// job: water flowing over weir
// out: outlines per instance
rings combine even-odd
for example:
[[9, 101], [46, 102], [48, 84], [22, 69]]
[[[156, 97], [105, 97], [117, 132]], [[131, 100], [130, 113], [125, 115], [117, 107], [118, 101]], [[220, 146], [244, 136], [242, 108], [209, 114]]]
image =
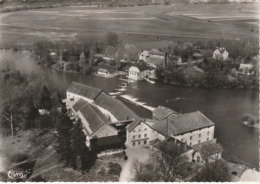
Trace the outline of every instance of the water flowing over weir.
[[[247, 162], [257, 168], [259, 163], [258, 154], [259, 133], [257, 129], [247, 127], [241, 124], [241, 119], [243, 114], [248, 112], [258, 117], [258, 106], [259, 99], [257, 90], [243, 90], [221, 89], [209, 89], [182, 87], [158, 82], [154, 84], [144, 81], [137, 81], [139, 82], [130, 83], [119, 97], [128, 102], [132, 109], [141, 113], [140, 106], [144, 108], [143, 111], [151, 111], [155, 107], [162, 105], [171, 108], [177, 112], [182, 113], [197, 111], [199, 110], [216, 124], [215, 136], [224, 149], [228, 154], [236, 156], [240, 160]], [[78, 82], [102, 89], [107, 92], [111, 92], [115, 89], [123, 82], [115, 78], [105, 78], [93, 76], [87, 76], [79, 74], [64, 73], [35, 64], [38, 63], [31, 57], [28, 54], [16, 53], [9, 51], [0, 51], [1, 58], [6, 57], [15, 61], [17, 68], [26, 72], [33, 72], [44, 77], [47, 82], [48, 86], [51, 90], [55, 90], [63, 94], [72, 80]]]

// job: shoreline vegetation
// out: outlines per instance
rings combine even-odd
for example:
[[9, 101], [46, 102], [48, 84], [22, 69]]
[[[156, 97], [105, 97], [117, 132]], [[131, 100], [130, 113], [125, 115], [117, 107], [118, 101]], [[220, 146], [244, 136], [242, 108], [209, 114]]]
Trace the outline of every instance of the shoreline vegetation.
[[[212, 40], [208, 41], [200, 41], [195, 43], [187, 42], [173, 42], [166, 48], [159, 48], [160, 51], [175, 56], [180, 56], [183, 62], [180, 64], [170, 62], [166, 67], [158, 67], [155, 69], [148, 66], [146, 67], [155, 71], [157, 81], [187, 87], [199, 87], [211, 89], [258, 89], [258, 79], [259, 73], [258, 68], [259, 64], [258, 62], [257, 47], [253, 44], [246, 43], [245, 41], [225, 40]], [[62, 42], [40, 41], [35, 43], [30, 48], [16, 47], [9, 46], [6, 49], [16, 52], [28, 53], [35, 58], [37, 63], [55, 70], [63, 72], [88, 75], [96, 75], [99, 69], [105, 69], [114, 77], [118, 75], [114, 75], [121, 72], [126, 73], [131, 65], [133, 65], [133, 61], [119, 62], [124, 58], [124, 53], [119, 54], [118, 58], [107, 60], [103, 57], [107, 47], [119, 48], [124, 46], [117, 33], [111, 33], [106, 35], [108, 41], [89, 43], [83, 40], [81, 43], [75, 42]], [[226, 49], [229, 53], [229, 57], [226, 61], [221, 60], [217, 60], [212, 57], [215, 48], [225, 44]], [[251, 73], [244, 73], [240, 71], [240, 64], [251, 65], [253, 66]], [[138, 52], [138, 49], [133, 45], [127, 44], [129, 49], [124, 52]], [[139, 61], [134, 61], [138, 63]]]
[[242, 120], [242, 124], [246, 126], [251, 128], [255, 128], [260, 129], [259, 119], [251, 114], [247, 113], [245, 113], [244, 115], [243, 113]]

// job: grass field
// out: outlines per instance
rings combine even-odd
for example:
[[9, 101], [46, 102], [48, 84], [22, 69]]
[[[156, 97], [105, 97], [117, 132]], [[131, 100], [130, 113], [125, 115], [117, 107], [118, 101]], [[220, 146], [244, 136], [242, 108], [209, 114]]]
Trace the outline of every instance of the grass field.
[[244, 40], [257, 41], [258, 35], [258, 10], [259, 6], [256, 4], [211, 4], [187, 5], [177, 4], [179, 5], [163, 6], [165, 5], [155, 6], [129, 7], [82, 7], [78, 6], [64, 7], [49, 9], [40, 9], [0, 14], [1, 45], [31, 45], [34, 41], [46, 39], [55, 41], [62, 40], [74, 40], [103, 41], [107, 32], [112, 31], [119, 34], [124, 43], [133, 43], [142, 49], [156, 45], [159, 47], [168, 45], [169, 41], [177, 41], [181, 40], [188, 41], [193, 41], [218, 38]]

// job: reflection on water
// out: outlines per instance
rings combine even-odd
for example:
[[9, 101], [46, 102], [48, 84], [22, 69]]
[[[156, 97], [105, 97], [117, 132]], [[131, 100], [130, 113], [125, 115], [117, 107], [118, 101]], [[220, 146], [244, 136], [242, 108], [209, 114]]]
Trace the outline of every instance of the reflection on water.
[[[239, 158], [254, 165], [256, 168], [258, 165], [258, 130], [256, 129], [245, 127], [241, 122], [241, 118], [244, 113], [251, 113], [258, 116], [258, 94], [256, 90], [241, 90], [219, 89], [207, 89], [182, 87], [161, 83], [151, 84], [144, 81], [130, 84], [124, 94], [127, 94], [139, 99], [143, 102], [150, 106], [155, 107], [159, 105], [163, 105], [181, 113], [196, 111], [201, 111], [216, 124], [215, 136], [223, 146], [225, 150], [235, 155]], [[50, 88], [58, 91], [64, 94], [65, 90], [71, 81], [75, 81], [99, 88], [100, 88], [108, 92], [112, 91], [122, 82], [117, 79], [112, 79], [59, 72], [54, 70], [37, 65], [31, 57], [17, 53], [0, 52], [1, 57], [13, 58], [18, 68], [24, 71], [37, 73], [44, 76]], [[135, 109], [139, 113], [144, 113], [146, 117], [151, 115], [144, 111], [139, 111], [141, 110], [131, 103], [131, 108]]]

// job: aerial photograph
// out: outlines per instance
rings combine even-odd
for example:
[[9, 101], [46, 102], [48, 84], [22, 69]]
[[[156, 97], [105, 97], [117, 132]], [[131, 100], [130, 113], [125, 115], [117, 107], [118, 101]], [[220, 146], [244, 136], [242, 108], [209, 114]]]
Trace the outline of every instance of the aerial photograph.
[[260, 0], [0, 0], [0, 182], [239, 182], [260, 181], [259, 162], [259, 44]]

